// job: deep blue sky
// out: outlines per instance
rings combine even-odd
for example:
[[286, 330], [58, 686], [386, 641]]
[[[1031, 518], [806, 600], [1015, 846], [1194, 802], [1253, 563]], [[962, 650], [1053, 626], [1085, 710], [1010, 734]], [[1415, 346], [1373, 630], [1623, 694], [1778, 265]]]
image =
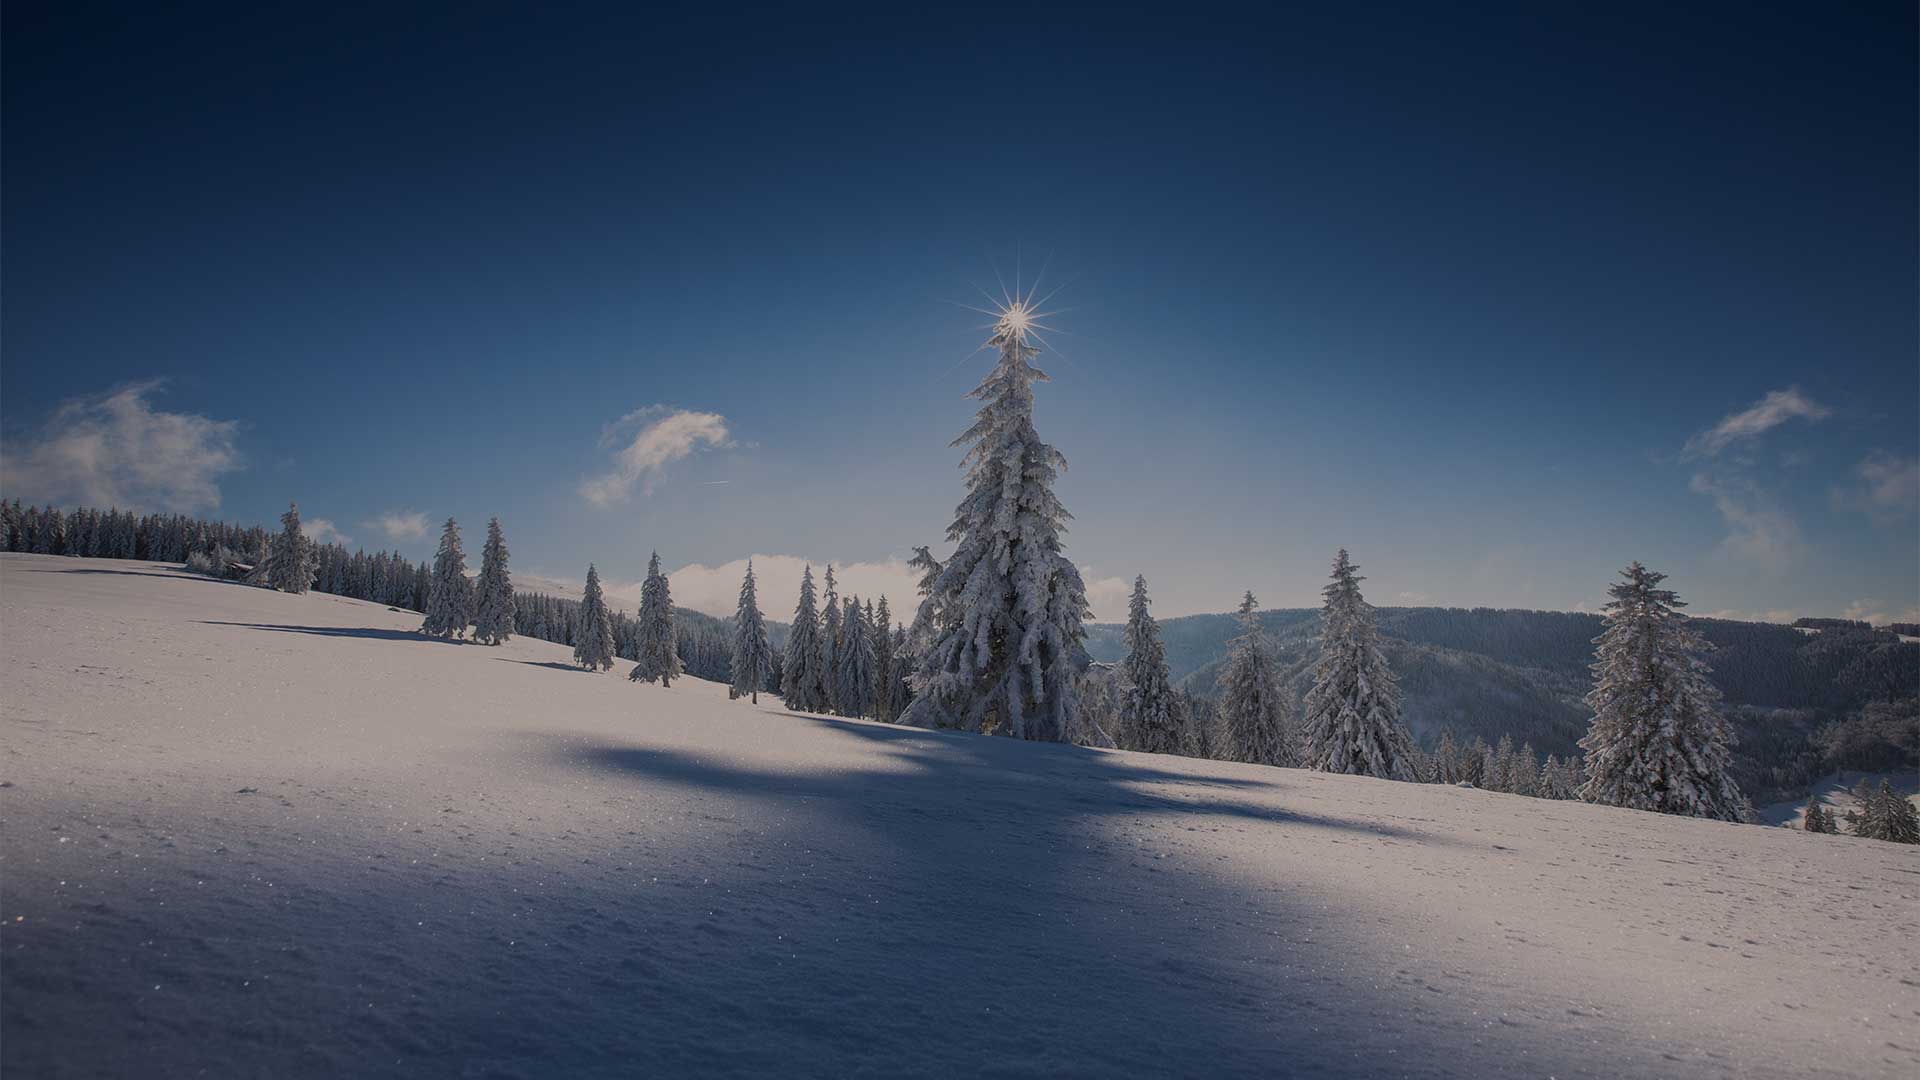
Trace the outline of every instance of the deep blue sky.
[[[794, 9], [787, 15], [678, 15], [650, 10], [160, 10], [14, 2], [4, 21], [4, 347], [0, 402], [12, 486], [58, 486], [33, 455], [75, 422], [112, 423], [99, 398], [158, 377], [142, 408], [236, 422], [241, 467], [217, 475], [223, 516], [268, 521], [291, 498], [370, 548], [394, 543], [370, 524], [391, 510], [504, 521], [523, 571], [633, 579], [656, 546], [669, 568], [773, 553], [878, 563], [940, 538], [961, 488], [949, 439], [967, 424], [981, 318], [957, 306], [1045, 265], [1064, 311], [1037, 424], [1069, 457], [1070, 552], [1098, 579], [1146, 573], [1164, 614], [1227, 609], [1245, 587], [1273, 606], [1312, 603], [1335, 546], [1352, 548], [1377, 601], [1567, 608], [1598, 603], [1614, 570], [1633, 557], [1667, 570], [1698, 611], [1905, 614], [1920, 603], [1914, 491], [1920, 420], [1916, 324], [1916, 29], [1913, 5], [1664, 6], [1456, 11], [1453, 4], [1249, 15], [1162, 6], [1160, 13]], [[697, 452], [607, 508], [582, 499], [579, 483], [610, 468], [604, 425], [652, 404], [721, 414], [734, 446]], [[1708, 452], [1688, 441], [1779, 391], [1801, 404]]]

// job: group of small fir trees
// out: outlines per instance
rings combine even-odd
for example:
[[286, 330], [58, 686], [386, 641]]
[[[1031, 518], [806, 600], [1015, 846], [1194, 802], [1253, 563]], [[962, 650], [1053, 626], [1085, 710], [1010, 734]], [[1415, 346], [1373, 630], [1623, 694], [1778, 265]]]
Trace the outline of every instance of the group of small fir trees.
[[432, 567], [429, 593], [420, 632], [428, 636], [459, 641], [471, 628], [473, 642], [490, 645], [501, 645], [511, 638], [515, 624], [516, 599], [508, 568], [508, 553], [498, 518], [490, 519], [479, 579], [469, 580], [457, 522], [452, 517], [445, 522]]
[[[908, 702], [904, 660], [906, 631], [894, 625], [887, 597], [864, 603], [857, 597], [839, 598], [832, 565], [827, 565], [824, 578], [825, 596], [817, 596], [811, 565], [805, 567], [781, 665], [781, 690], [784, 704], [792, 710], [895, 722]], [[741, 610], [735, 617], [736, 633], [743, 635], [751, 580], [751, 567], [742, 591]], [[736, 656], [744, 655], [737, 645]]]

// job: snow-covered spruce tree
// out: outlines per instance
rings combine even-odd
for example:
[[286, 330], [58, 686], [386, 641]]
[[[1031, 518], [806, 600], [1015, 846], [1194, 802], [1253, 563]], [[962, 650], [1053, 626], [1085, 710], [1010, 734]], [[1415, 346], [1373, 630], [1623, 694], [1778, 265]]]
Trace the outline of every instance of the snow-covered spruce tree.
[[582, 600], [577, 613], [574, 629], [574, 660], [589, 671], [605, 671], [613, 666], [616, 652], [613, 626], [596, 567], [590, 564]]
[[306, 593], [314, 582], [317, 568], [314, 546], [302, 531], [297, 504], [290, 503], [289, 510], [281, 516], [282, 530], [272, 541], [267, 560], [267, 583], [272, 589], [292, 593]]
[[1514, 769], [1516, 753], [1510, 734], [1502, 733], [1493, 750], [1492, 765], [1486, 776], [1484, 786], [1486, 790], [1507, 793], [1514, 793]]
[[1858, 811], [1849, 811], [1847, 815], [1853, 834], [1859, 837], [1899, 843], [1920, 844], [1920, 818], [1910, 801], [1902, 794], [1893, 790], [1888, 780], [1882, 778], [1878, 790], [1873, 790], [1864, 780], [1853, 792], [1862, 805]]
[[1461, 750], [1451, 728], [1443, 728], [1436, 750], [1436, 761], [1439, 774], [1436, 782], [1452, 784], [1463, 780], [1467, 771], [1464, 767]]
[[1324, 601], [1320, 629], [1321, 655], [1316, 665], [1314, 684], [1304, 699], [1304, 727], [1309, 767], [1320, 771], [1364, 775], [1397, 780], [1413, 780], [1416, 774], [1411, 755], [1412, 740], [1401, 720], [1398, 686], [1378, 641], [1373, 609], [1364, 599], [1357, 584], [1362, 580], [1344, 548], [1338, 551], [1328, 585], [1323, 590]]
[[[483, 555], [482, 569], [477, 584], [477, 599], [474, 620], [474, 640], [489, 645], [500, 645], [511, 638], [515, 617], [515, 596], [507, 566], [509, 555], [497, 517], [490, 520]], [[394, 572], [395, 584], [401, 591], [410, 591], [411, 575], [404, 562], [399, 562]]]
[[1825, 812], [1819, 801], [1819, 796], [1816, 794], [1810, 797], [1806, 807], [1803, 828], [1806, 833], [1829, 833], [1835, 831], [1827, 822]]
[[939, 626], [912, 679], [917, 696], [904, 717], [911, 724], [998, 733], [1026, 739], [1067, 741], [1079, 738], [1075, 714], [1077, 680], [1087, 661], [1083, 643], [1088, 609], [1080, 573], [1063, 552], [1061, 537], [1070, 516], [1051, 488], [1066, 459], [1039, 437], [1033, 426], [1033, 384], [1048, 377], [1029, 362], [1040, 352], [1027, 336], [1035, 314], [1023, 303], [1015, 303], [999, 319], [989, 345], [1000, 350], [999, 362], [970, 395], [983, 402], [973, 425], [953, 443], [966, 446], [967, 491], [946, 534], [956, 546], [927, 592]]
[[802, 712], [821, 712], [825, 709], [818, 666], [819, 623], [814, 582], [809, 565], [804, 569], [800, 592], [783, 657], [782, 674], [783, 699], [788, 708]]
[[1906, 796], [1892, 789], [1884, 777], [1877, 797], [1885, 803], [1884, 813], [1886, 824], [1882, 839], [1898, 843], [1920, 845], [1920, 813]]
[[818, 654], [815, 663], [820, 678], [823, 695], [822, 710], [837, 713], [841, 711], [838, 699], [838, 679], [840, 652], [844, 633], [843, 613], [836, 587], [833, 565], [829, 563], [826, 567], [820, 619], [820, 631], [817, 641]]
[[671, 680], [683, 671], [677, 648], [677, 638], [667, 577], [660, 570], [658, 554], [654, 552], [651, 556], [646, 579], [643, 584], [639, 611], [637, 617], [637, 661], [628, 678], [635, 681], [658, 682], [664, 687], [670, 686]]
[[465, 575], [465, 563], [456, 522], [450, 517], [445, 524], [436, 554], [432, 587], [421, 631], [427, 635], [456, 639], [464, 635], [471, 620], [470, 603], [471, 591]]
[[1697, 655], [1710, 647], [1678, 609], [1685, 606], [1674, 591], [1658, 587], [1666, 577], [1635, 562], [1622, 571], [1623, 580], [1608, 588], [1612, 599], [1604, 608], [1606, 628], [1596, 641], [1595, 684], [1585, 701], [1595, 711], [1588, 734], [1582, 740], [1588, 778], [1580, 794], [1588, 802], [1736, 822], [1743, 820], [1743, 800], [1729, 770], [1734, 733], [1718, 707], [1719, 692], [1708, 679], [1709, 668]]
[[838, 714], [851, 717], [864, 717], [870, 713], [874, 689], [873, 685], [876, 663], [875, 649], [870, 636], [870, 628], [860, 608], [857, 597], [849, 600], [843, 613], [842, 626], [843, 638], [839, 650], [835, 700]]
[[772, 654], [762, 614], [758, 608], [756, 582], [750, 559], [739, 594], [735, 617], [730, 665], [731, 685], [736, 694], [748, 695], [757, 705], [757, 692], [768, 683], [772, 668]]
[[909, 683], [913, 673], [912, 655], [908, 630], [901, 626], [897, 626], [891, 631], [893, 646], [893, 676], [891, 684], [891, 722], [899, 723], [913, 699], [913, 691]]
[[1516, 757], [1509, 767], [1511, 789], [1514, 793], [1533, 797], [1540, 797], [1539, 774], [1539, 760], [1530, 742], [1524, 742]]
[[1293, 747], [1289, 747], [1278, 681], [1256, 614], [1257, 601], [1248, 590], [1238, 610], [1241, 633], [1229, 642], [1229, 656], [1218, 683], [1221, 691], [1218, 708], [1219, 745], [1214, 746], [1215, 756], [1229, 760], [1271, 765], [1293, 765], [1295, 758]]
[[1149, 612], [1150, 602], [1144, 577], [1137, 575], [1130, 602], [1129, 619], [1123, 635], [1129, 651], [1119, 667], [1124, 689], [1116, 737], [1124, 748], [1154, 753], [1178, 753], [1184, 733], [1178, 698], [1173, 689], [1158, 625]]
[[897, 680], [897, 655], [891, 614], [887, 598], [883, 595], [879, 600], [872, 622], [874, 632], [875, 666], [874, 717], [880, 721], [891, 723], [897, 718], [897, 705], [898, 697], [894, 691]]

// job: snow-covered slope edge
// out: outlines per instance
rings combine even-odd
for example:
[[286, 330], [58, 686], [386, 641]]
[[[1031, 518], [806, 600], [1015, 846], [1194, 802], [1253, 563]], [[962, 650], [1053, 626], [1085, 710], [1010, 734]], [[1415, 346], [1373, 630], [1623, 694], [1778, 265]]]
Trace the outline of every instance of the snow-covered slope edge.
[[565, 648], [521, 639], [497, 649], [419, 639], [415, 616], [333, 596], [284, 596], [144, 564], [5, 555], [0, 567], [0, 1071], [8, 1075], [308, 1075], [1063, 1074], [1372, 1076], [1912, 1076], [1920, 1058], [1920, 852], [1894, 845], [1459, 790], [802, 718], [726, 700], [724, 688], [687, 679], [667, 691], [570, 668]]

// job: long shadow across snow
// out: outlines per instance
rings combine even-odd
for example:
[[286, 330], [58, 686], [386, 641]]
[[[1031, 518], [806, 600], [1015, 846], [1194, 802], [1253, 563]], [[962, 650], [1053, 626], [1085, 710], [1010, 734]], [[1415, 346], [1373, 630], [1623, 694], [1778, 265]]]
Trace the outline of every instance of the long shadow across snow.
[[[1366, 942], [1358, 955], [1348, 913], [1293, 883], [1255, 881], [1184, 858], [1177, 842], [1185, 829], [1225, 829], [1258, 844], [1267, 829], [1306, 829], [1369, 843], [1443, 843], [1415, 830], [1290, 810], [1250, 795], [1289, 779], [1200, 776], [1148, 767], [1142, 757], [798, 715], [794, 720], [879, 746], [876, 768], [795, 768], [785, 759], [756, 768], [750, 756], [547, 736], [548, 753], [562, 767], [680, 791], [699, 812], [721, 815], [737, 826], [713, 854], [729, 871], [726, 896], [683, 948], [747, 1029], [728, 1033], [739, 1049], [731, 1064], [816, 1075], [1485, 1076], [1503, 1072], [1485, 1053], [1485, 1024], [1464, 1005], [1391, 983], [1399, 942]], [[739, 953], [701, 948], [701, 934], [772, 933]], [[1528, 1067], [1556, 1065], [1544, 1052], [1529, 1057]]]
[[46, 568], [22, 566], [12, 572], [43, 574], [130, 576], [151, 577], [174, 581], [202, 582], [224, 585], [243, 585], [243, 582], [221, 578], [214, 578], [185, 571], [170, 572], [147, 569], [125, 569], [93, 567]]
[[344, 627], [257, 623], [214, 620], [202, 620], [202, 624], [245, 628], [270, 632], [394, 641], [422, 641], [449, 644], [466, 644], [462, 642], [425, 635], [417, 630], [407, 630], [371, 627]]

